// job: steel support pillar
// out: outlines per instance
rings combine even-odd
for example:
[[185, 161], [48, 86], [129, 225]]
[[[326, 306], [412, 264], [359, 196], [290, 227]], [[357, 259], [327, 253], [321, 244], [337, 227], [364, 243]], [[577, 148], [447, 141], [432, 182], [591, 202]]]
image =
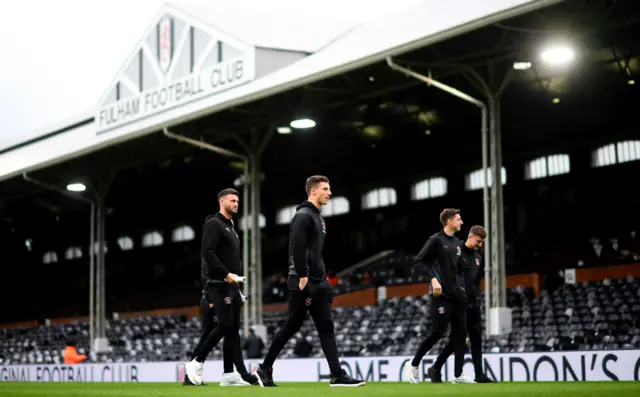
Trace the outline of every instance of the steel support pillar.
[[251, 204], [252, 208], [251, 229], [252, 240], [251, 261], [251, 273], [250, 280], [253, 293], [252, 300], [252, 323], [255, 325], [260, 325], [259, 318], [259, 314], [262, 310], [259, 304], [261, 292], [258, 287], [260, 260], [260, 253], [258, 252], [261, 235], [259, 220], [260, 210], [260, 199], [258, 195], [258, 185], [260, 185], [258, 160], [253, 156], [254, 160], [251, 164], [251, 180], [250, 184], [251, 188]]
[[96, 302], [95, 329], [95, 339], [92, 345], [92, 350], [96, 352], [107, 352], [109, 349], [109, 344], [106, 335], [106, 324], [107, 318], [106, 313], [106, 245], [106, 207], [105, 202], [107, 194], [114, 178], [115, 174], [111, 172], [106, 181], [99, 177], [95, 187], [89, 184], [96, 197], [97, 206], [96, 210], [97, 216], [96, 228], [97, 232], [97, 236], [96, 241], [91, 248], [92, 254], [96, 256], [96, 244], [97, 246], [97, 267], [95, 285]]
[[[242, 231], [243, 237], [243, 274], [246, 278], [249, 274], [249, 257], [250, 253], [249, 248], [249, 204], [248, 200], [249, 194], [249, 183], [250, 177], [249, 160], [245, 159], [243, 167], [244, 176], [243, 185], [243, 200], [247, 202], [241, 202], [243, 209], [244, 230]], [[250, 306], [245, 302], [243, 305], [243, 327], [244, 335], [248, 335]], [[243, 292], [245, 296], [250, 297], [249, 283], [245, 282], [243, 286]]]
[[489, 78], [492, 89], [490, 100], [490, 111], [491, 115], [490, 128], [490, 151], [492, 180], [491, 193], [491, 223], [490, 242], [492, 246], [491, 299], [492, 328], [491, 333], [496, 335], [509, 333], [512, 328], [511, 310], [507, 308], [506, 295], [506, 251], [504, 221], [504, 207], [502, 169], [502, 144], [501, 113], [500, 98], [512, 80], [514, 70], [510, 69], [505, 75], [495, 64], [489, 64]]
[[106, 265], [105, 247], [106, 241], [106, 210], [105, 201], [107, 192], [112, 178], [105, 184], [99, 184], [96, 192], [98, 201], [97, 212], [97, 240], [98, 276], [96, 281], [97, 285], [97, 332], [96, 339], [93, 349], [98, 352], [103, 352], [108, 351], [108, 340], [106, 336]]
[[504, 253], [504, 241], [501, 237], [503, 234], [501, 228], [503, 224], [502, 175], [502, 156], [500, 148], [501, 135], [499, 130], [498, 109], [498, 102], [493, 96], [490, 100], [490, 147], [491, 169], [491, 223], [489, 243], [491, 244], [493, 270], [491, 274], [491, 308], [501, 307], [505, 307], [506, 303], [506, 287]]
[[260, 137], [258, 131], [254, 130], [251, 134], [251, 146], [247, 145], [244, 141], [237, 136], [235, 138], [241, 145], [249, 155], [251, 160], [250, 177], [249, 183], [251, 187], [251, 259], [250, 280], [251, 288], [254, 292], [250, 301], [252, 322], [256, 327], [255, 332], [266, 341], [267, 339], [266, 329], [263, 325], [263, 294], [262, 255], [262, 243], [260, 224], [261, 204], [260, 197], [261, 173], [260, 168], [261, 158], [263, 153], [275, 132], [275, 128], [270, 128], [265, 137]]
[[[264, 309], [263, 298], [263, 283], [264, 279], [262, 257], [262, 245], [261, 230], [259, 226], [259, 215], [261, 212], [261, 171], [260, 167], [262, 155], [268, 144], [275, 134], [276, 130], [274, 127], [271, 127], [264, 138], [261, 139], [254, 131], [253, 142], [253, 151], [255, 154], [255, 165], [253, 169], [253, 186], [256, 193], [256, 199], [255, 204], [256, 212], [254, 213], [256, 229], [256, 267], [257, 271], [256, 278], [256, 291], [258, 292], [256, 296], [257, 314], [257, 324], [263, 326], [264, 322], [263, 309]], [[266, 335], [266, 328], [263, 333]]]
[[258, 320], [259, 303], [258, 296], [260, 293], [257, 282], [258, 274], [257, 268], [258, 268], [259, 257], [257, 248], [260, 240], [260, 227], [259, 223], [260, 207], [260, 202], [256, 187], [259, 186], [258, 161], [252, 152], [252, 161], [250, 165], [250, 180], [249, 184], [251, 188], [251, 219], [248, 223], [251, 235], [251, 261], [250, 280], [252, 293], [251, 304], [251, 320], [253, 325], [259, 325]]
[[489, 111], [491, 115], [489, 129], [489, 155], [491, 159], [491, 226], [489, 236], [489, 244], [491, 244], [491, 287], [490, 318], [490, 335], [501, 335], [511, 332], [512, 325], [511, 316], [511, 309], [507, 308], [507, 279], [505, 259], [504, 207], [502, 171], [502, 132], [500, 118], [500, 97], [509, 84], [513, 75], [513, 68], [499, 79], [495, 78], [500, 72], [497, 65], [489, 63], [489, 80], [491, 88], [489, 98]]
[[100, 350], [100, 342], [103, 332], [102, 330], [104, 325], [103, 316], [103, 310], [104, 302], [102, 297], [102, 293], [104, 276], [104, 268], [103, 263], [104, 257], [100, 255], [100, 247], [104, 240], [102, 225], [103, 215], [99, 197], [98, 196], [96, 210], [97, 214], [96, 219], [96, 242], [90, 248], [92, 255], [96, 255], [96, 274], [95, 287], [96, 301], [95, 330], [96, 332], [95, 339], [92, 345], [92, 350]]
[[95, 328], [95, 320], [96, 314], [95, 310], [96, 306], [95, 297], [95, 280], [96, 276], [95, 261], [94, 249], [96, 238], [95, 239], [96, 209], [95, 202], [91, 202], [90, 227], [90, 240], [88, 252], [90, 260], [89, 281], [89, 308], [90, 339], [89, 342], [90, 349], [93, 349], [95, 342], [96, 329]]
[[492, 265], [491, 280], [491, 299], [490, 306], [492, 309], [505, 307], [506, 302], [505, 295], [506, 291], [504, 255], [504, 241], [500, 240], [501, 232], [502, 216], [503, 212], [502, 191], [502, 157], [500, 149], [500, 143], [501, 137], [498, 129], [497, 110], [497, 100], [492, 96], [489, 101], [490, 105], [490, 148], [491, 170], [491, 219], [488, 242], [491, 246], [491, 251], [492, 255], [491, 260]]
[[38, 180], [31, 178], [27, 173], [23, 173], [23, 179], [29, 182], [48, 190], [54, 191], [66, 196], [86, 203], [90, 205], [90, 211], [89, 250], [89, 334], [89, 348], [93, 349], [95, 344], [96, 336], [96, 319], [97, 315], [96, 311], [95, 292], [96, 268], [94, 249], [96, 240], [96, 226], [96, 200], [92, 200], [80, 195], [74, 194], [68, 191]]

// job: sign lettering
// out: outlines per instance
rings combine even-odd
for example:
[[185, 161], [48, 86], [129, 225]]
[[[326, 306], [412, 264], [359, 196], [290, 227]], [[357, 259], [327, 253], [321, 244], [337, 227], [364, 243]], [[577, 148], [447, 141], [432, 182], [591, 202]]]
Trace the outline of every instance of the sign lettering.
[[133, 97], [123, 99], [113, 104], [106, 105], [99, 109], [99, 113], [97, 117], [99, 134], [126, 124], [196, 100], [209, 96], [244, 83], [253, 78], [253, 65], [247, 64], [244, 58], [239, 58], [221, 63], [200, 73], [188, 76], [173, 83], [143, 92]]
[[[518, 382], [535, 381], [539, 382], [568, 381], [640, 381], [640, 350], [613, 350], [608, 351], [558, 352], [494, 354], [486, 353], [483, 357], [484, 373], [502, 382]], [[10, 365], [0, 366], [0, 381], [9, 382], [174, 382], [184, 380], [184, 363], [172, 362], [150, 363], [92, 364], [66, 365]], [[346, 357], [341, 360], [340, 365], [349, 374], [355, 378], [369, 382], [407, 382], [403, 367], [412, 357], [393, 357]], [[274, 369], [278, 374], [276, 381], [287, 382], [327, 382], [331, 376], [326, 360], [322, 358], [282, 359], [275, 362]], [[206, 382], [218, 382], [223, 371], [222, 361], [208, 361], [205, 367], [203, 377]], [[435, 362], [435, 356], [425, 356], [420, 365], [420, 381], [428, 381], [427, 369]], [[443, 368], [442, 375], [443, 380], [453, 379], [454, 359], [450, 357]], [[474, 378], [474, 367], [467, 354], [463, 371], [468, 377]], [[259, 362], [247, 359], [246, 365], [253, 370]]]
[[113, 382], [138, 382], [138, 364], [89, 364], [85, 365], [44, 365], [22, 366], [4, 366], [0, 367], [0, 381], [21, 382]]

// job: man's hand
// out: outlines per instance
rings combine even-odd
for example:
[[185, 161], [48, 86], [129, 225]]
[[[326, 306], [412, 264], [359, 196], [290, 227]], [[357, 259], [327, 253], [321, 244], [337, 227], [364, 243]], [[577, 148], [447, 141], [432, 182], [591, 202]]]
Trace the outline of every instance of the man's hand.
[[433, 292], [434, 297], [439, 297], [442, 293], [442, 288], [438, 280], [435, 277], [431, 280]]
[[238, 284], [238, 277], [237, 275], [232, 273], [228, 273], [224, 280], [228, 283], [231, 284]]
[[299, 284], [299, 286], [300, 290], [304, 290], [308, 282], [308, 277], [300, 277]]

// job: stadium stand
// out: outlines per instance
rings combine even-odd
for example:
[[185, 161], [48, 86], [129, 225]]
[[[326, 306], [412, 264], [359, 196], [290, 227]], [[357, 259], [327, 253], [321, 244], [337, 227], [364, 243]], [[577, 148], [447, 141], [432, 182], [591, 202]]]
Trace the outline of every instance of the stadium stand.
[[[330, 176], [334, 198], [324, 214], [328, 231], [324, 253], [336, 293], [334, 313], [339, 352], [342, 357], [413, 355], [429, 324], [425, 279], [413, 271], [412, 260], [426, 238], [440, 228], [437, 215], [444, 207], [461, 207], [465, 223], [461, 239], [469, 226], [483, 222], [482, 174], [478, 110], [444, 93], [409, 80], [380, 63], [191, 122], [174, 126], [183, 135], [234, 150], [241, 146], [234, 138], [251, 141], [265, 133], [263, 115], [269, 115], [269, 123], [288, 123], [302, 103], [318, 123], [314, 130], [274, 135], [259, 163], [261, 245], [259, 264], [266, 279], [263, 297], [270, 310], [263, 316], [270, 340], [285, 319], [288, 230], [293, 208], [304, 198], [303, 181], [314, 172]], [[619, 2], [577, 2], [586, 15], [568, 7], [557, 15], [571, 15], [571, 29], [608, 45], [583, 42], [581, 70], [563, 77], [519, 70], [501, 102], [503, 193], [507, 305], [513, 309], [513, 330], [507, 335], [483, 339], [483, 351], [490, 353], [640, 349], [640, 213], [633, 189], [640, 171], [640, 141], [633, 127], [640, 97], [637, 82], [637, 27], [638, 13]], [[80, 354], [88, 354], [87, 363], [186, 362], [200, 335], [201, 323], [196, 310], [149, 315], [139, 311], [191, 307], [200, 301], [200, 245], [202, 222], [207, 214], [217, 211], [215, 195], [225, 186], [243, 187], [244, 165], [167, 139], [158, 133], [30, 173], [61, 188], [77, 177], [93, 182], [114, 178], [105, 198], [105, 270], [108, 353], [90, 352], [87, 317], [89, 304], [89, 258], [96, 248], [88, 243], [88, 208], [59, 194], [35, 188], [18, 176], [0, 183], [0, 323], [27, 321], [28, 325], [0, 327], [0, 365], [62, 363], [62, 352], [68, 339], [74, 340]], [[493, 61], [510, 70], [512, 51], [526, 48], [516, 26], [544, 26], [537, 19], [512, 21], [401, 56], [397, 60], [426, 73], [430, 66], [455, 62], [485, 73]], [[282, 358], [323, 356], [310, 319], [282, 351]], [[479, 94], [466, 74], [444, 67], [432, 76], [473, 95]], [[604, 3], [614, 3], [597, 27], [579, 26], [602, 10]], [[344, 275], [344, 270], [385, 250], [392, 252]], [[248, 220], [237, 217], [238, 232], [244, 237]], [[576, 283], [564, 283], [569, 268], [577, 273]], [[221, 359], [221, 343], [207, 358]], [[432, 349], [433, 354], [445, 345], [445, 338]], [[633, 271], [618, 265], [636, 264]], [[623, 26], [632, 27], [624, 39]], [[114, 172], [114, 159], [122, 168]]]
[[[590, 167], [589, 148], [581, 147], [572, 152], [572, 173], [536, 180], [519, 180], [511, 177], [505, 187], [505, 196], [510, 198], [506, 206], [506, 269], [508, 274], [539, 272], [547, 276], [567, 267], [587, 267], [639, 262], [640, 254], [640, 238], [636, 235], [640, 215], [633, 194], [611, 194], [625, 184], [625, 175], [636, 175], [639, 160], [606, 167]], [[37, 217], [42, 226], [19, 225], [5, 215], [0, 222], [0, 261], [21, 266], [3, 266], [3, 276], [0, 280], [0, 299], [14, 303], [0, 308], [2, 322], [22, 321], [86, 315], [88, 310], [88, 247], [82, 243], [85, 236], [75, 237], [70, 233], [83, 233], [86, 221], [83, 212], [56, 219], [57, 215], [46, 212]], [[129, 226], [130, 216], [114, 212], [108, 223], [112, 231], [107, 238], [107, 291], [108, 311], [122, 313], [192, 305], [199, 300], [199, 244], [202, 215], [213, 208], [209, 203], [200, 207], [195, 214], [178, 212], [160, 226], [156, 226], [156, 220], [140, 219], [141, 226]], [[465, 225], [482, 222], [480, 191], [453, 190], [454, 182], [464, 180], [462, 173], [450, 177], [451, 191], [447, 196], [415, 201], [408, 197], [412, 183], [406, 182], [396, 184], [399, 197], [398, 205], [372, 209], [357, 208], [360, 191], [347, 192], [351, 201], [350, 213], [325, 218], [330, 235], [327, 241], [325, 261], [337, 273], [362, 260], [385, 250], [395, 250], [395, 254], [363, 268], [346, 278], [338, 285], [339, 293], [357, 290], [367, 283], [387, 283], [390, 278], [417, 281], [407, 264], [429, 234], [439, 229], [436, 213], [451, 203], [463, 203]], [[287, 254], [287, 225], [269, 222], [263, 231], [263, 269], [265, 277], [284, 271], [282, 262]], [[281, 301], [286, 298], [286, 291], [266, 288], [265, 302]], [[25, 293], [14, 280], [30, 279], [35, 292]], [[625, 208], [625, 217], [611, 216], [610, 208]], [[59, 285], [65, 285], [69, 293], [61, 294]], [[565, 227], [552, 227], [559, 219]], [[592, 186], [597, 179], [598, 189]], [[8, 203], [3, 213], [8, 213]]]
[[[563, 285], [553, 291], [542, 290], [538, 298], [531, 288], [521, 286], [509, 289], [508, 304], [513, 310], [513, 332], [502, 337], [485, 339], [483, 349], [487, 352], [506, 352], [630, 349], [640, 348], [640, 279], [629, 276], [625, 278]], [[416, 350], [430, 321], [426, 295], [381, 300], [378, 304], [359, 307], [335, 307], [334, 314], [340, 356], [377, 356], [410, 355]], [[186, 360], [198, 341], [201, 323], [198, 317], [188, 318], [183, 315], [165, 315], [109, 320], [107, 332], [111, 347], [110, 352], [97, 354], [90, 352], [88, 362], [138, 362]], [[79, 353], [88, 352], [88, 323], [77, 322], [69, 324], [44, 326], [33, 328], [0, 328], [0, 364], [62, 363], [61, 355], [68, 337], [76, 339]], [[312, 350], [304, 352], [310, 357], [320, 357], [319, 341], [311, 320], [307, 320], [302, 329], [290, 340], [282, 354], [284, 358], [297, 357], [297, 345], [311, 342]], [[271, 312], [264, 315], [270, 339], [284, 322], [286, 313]], [[221, 345], [208, 358], [221, 359]], [[437, 353], [446, 343], [446, 337], [431, 350]]]

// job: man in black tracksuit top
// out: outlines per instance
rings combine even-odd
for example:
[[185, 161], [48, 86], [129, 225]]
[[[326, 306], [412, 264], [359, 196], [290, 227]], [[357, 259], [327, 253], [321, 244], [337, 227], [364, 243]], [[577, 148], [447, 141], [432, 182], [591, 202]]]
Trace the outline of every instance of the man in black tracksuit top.
[[[494, 381], [485, 375], [482, 366], [482, 319], [480, 311], [481, 304], [480, 299], [480, 282], [484, 274], [482, 257], [478, 252], [486, 239], [487, 233], [483, 226], [476, 225], [471, 228], [467, 240], [461, 246], [460, 264], [463, 272], [468, 301], [466, 325], [471, 347], [471, 351], [475, 372], [475, 383], [489, 383]], [[454, 351], [454, 344], [451, 338], [448, 343], [438, 357], [434, 365], [427, 370], [432, 383], [441, 383], [441, 369], [448, 358]]]
[[439, 217], [444, 229], [430, 237], [415, 259], [415, 267], [430, 281], [432, 294], [430, 303], [432, 327], [412, 361], [406, 363], [404, 369], [409, 382], [418, 384], [419, 364], [424, 356], [442, 337], [451, 322], [451, 338], [454, 344], [455, 358], [454, 383], [474, 383], [462, 374], [465, 350], [466, 312], [467, 300], [463, 277], [459, 264], [461, 253], [461, 241], [453, 235], [459, 231], [462, 223], [459, 209], [444, 209]]
[[340, 366], [334, 331], [334, 325], [331, 315], [331, 305], [333, 301], [333, 292], [327, 278], [322, 253], [326, 231], [326, 225], [320, 213], [321, 206], [327, 204], [331, 195], [328, 177], [320, 176], [312, 176], [307, 179], [305, 188], [309, 198], [299, 206], [290, 224], [289, 249], [289, 266], [288, 287], [290, 291], [289, 297], [287, 322], [277, 333], [262, 364], [256, 372], [262, 387], [276, 386], [273, 380], [272, 367], [278, 355], [292, 336], [300, 329], [307, 316], [307, 311], [311, 314], [321, 341], [321, 346], [327, 360], [331, 373], [330, 386], [362, 386], [365, 382], [358, 381], [349, 376]]
[[[240, 324], [240, 313], [242, 302], [239, 285], [242, 281], [242, 264], [240, 256], [240, 240], [231, 217], [238, 212], [238, 192], [233, 189], [225, 189], [219, 193], [220, 212], [208, 217], [203, 227], [202, 246], [201, 254], [202, 258], [201, 275], [203, 282], [204, 296], [215, 308], [218, 324], [211, 332], [195, 354], [195, 358], [185, 365], [186, 376], [191, 384], [198, 385], [202, 384], [203, 365], [209, 353], [224, 336], [223, 351], [224, 372], [221, 381], [221, 386], [248, 386], [252, 384], [257, 384], [257, 377], [248, 374], [241, 357], [242, 352], [239, 334]], [[233, 371], [234, 363], [234, 357], [237, 353], [238, 357], [235, 361], [240, 376]]]

